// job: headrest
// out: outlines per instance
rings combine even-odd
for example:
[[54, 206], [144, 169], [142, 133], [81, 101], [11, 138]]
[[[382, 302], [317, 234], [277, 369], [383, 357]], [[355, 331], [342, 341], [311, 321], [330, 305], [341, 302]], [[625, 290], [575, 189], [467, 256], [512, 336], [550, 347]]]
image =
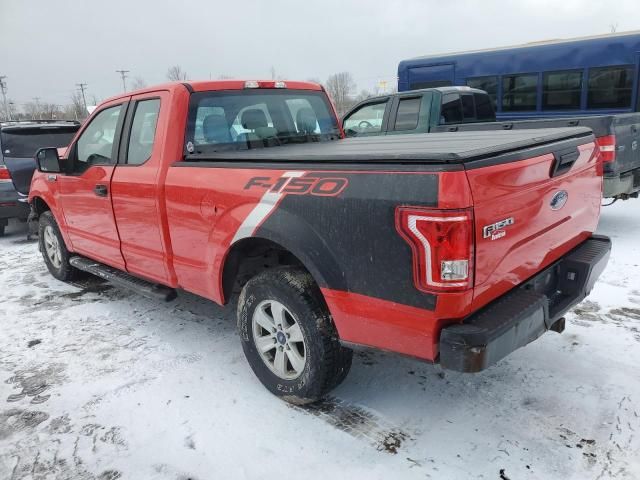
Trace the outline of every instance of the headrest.
[[244, 128], [250, 130], [254, 130], [261, 127], [267, 127], [268, 125], [267, 119], [265, 114], [263, 110], [259, 109], [249, 109], [242, 113], [241, 119], [241, 123]]
[[228, 123], [224, 114], [210, 114], [204, 118], [202, 127], [204, 139], [208, 142], [223, 143], [227, 143], [231, 141], [231, 137]]
[[296, 123], [298, 131], [304, 133], [308, 134], [313, 133], [316, 129], [317, 118], [313, 109], [307, 107], [301, 109], [297, 112], [296, 119]]

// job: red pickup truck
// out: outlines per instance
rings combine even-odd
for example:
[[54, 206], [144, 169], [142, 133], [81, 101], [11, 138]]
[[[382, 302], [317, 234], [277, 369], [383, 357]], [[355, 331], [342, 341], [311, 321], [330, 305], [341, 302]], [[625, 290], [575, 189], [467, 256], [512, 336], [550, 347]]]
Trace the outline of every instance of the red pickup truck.
[[47, 267], [56, 278], [68, 281], [82, 269], [155, 298], [171, 300], [181, 288], [225, 305], [238, 292], [237, 319], [243, 349], [254, 372], [271, 392], [295, 404], [315, 401], [341, 382], [350, 369], [353, 346], [369, 346], [440, 363], [444, 368], [466, 372], [480, 371], [549, 330], [563, 331], [563, 314], [587, 295], [609, 259], [610, 239], [593, 235], [599, 217], [603, 170], [591, 130], [580, 128], [429, 134], [345, 139], [331, 104], [321, 86], [303, 82], [257, 81], [215, 81], [166, 84], [113, 98], [100, 105], [76, 136], [62, 159], [56, 149], [42, 149], [35, 155], [39, 166], [30, 190], [32, 219], [38, 219], [40, 246]]

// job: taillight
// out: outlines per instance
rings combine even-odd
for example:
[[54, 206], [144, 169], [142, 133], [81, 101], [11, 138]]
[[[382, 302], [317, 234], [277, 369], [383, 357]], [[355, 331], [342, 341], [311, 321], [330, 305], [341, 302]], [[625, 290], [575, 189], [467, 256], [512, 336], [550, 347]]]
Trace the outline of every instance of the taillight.
[[413, 265], [414, 283], [418, 289], [428, 291], [456, 291], [467, 290], [473, 286], [473, 215], [471, 209], [451, 210], [436, 210], [417, 207], [398, 207], [396, 211], [396, 227], [401, 236], [410, 244], [413, 254]]
[[9, 172], [8, 168], [4, 165], [0, 165], [0, 183], [5, 183], [10, 182], [12, 181], [10, 172]]
[[601, 153], [601, 158], [604, 163], [614, 162], [616, 154], [616, 135], [608, 135], [595, 139]]

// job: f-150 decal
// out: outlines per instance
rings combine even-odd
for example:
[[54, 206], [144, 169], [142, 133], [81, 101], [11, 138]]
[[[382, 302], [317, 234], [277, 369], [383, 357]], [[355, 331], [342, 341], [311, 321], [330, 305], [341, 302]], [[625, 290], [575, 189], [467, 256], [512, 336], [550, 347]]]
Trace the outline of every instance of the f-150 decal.
[[264, 189], [271, 193], [301, 195], [330, 196], [338, 196], [347, 186], [349, 181], [345, 178], [333, 177], [316, 178], [314, 177], [294, 177], [286, 174], [277, 178], [261, 176], [252, 177], [246, 184], [244, 188], [246, 190], [258, 188]]

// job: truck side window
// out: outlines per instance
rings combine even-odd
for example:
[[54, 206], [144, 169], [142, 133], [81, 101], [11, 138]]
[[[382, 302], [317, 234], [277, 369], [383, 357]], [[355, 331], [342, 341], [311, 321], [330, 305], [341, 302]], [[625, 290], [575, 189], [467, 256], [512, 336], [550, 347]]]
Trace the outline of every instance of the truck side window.
[[460, 95], [457, 93], [450, 93], [443, 95], [440, 124], [462, 123], [462, 113], [462, 109], [460, 99]]
[[160, 99], [139, 100], [136, 104], [127, 151], [127, 164], [138, 165], [145, 163], [150, 157], [152, 152], [160, 105]]
[[388, 100], [383, 101], [385, 102], [371, 103], [364, 105], [353, 112], [344, 119], [343, 127], [347, 136], [351, 136], [380, 133], [382, 130], [382, 124]]
[[474, 122], [477, 120], [475, 108], [475, 103], [472, 94], [462, 94], [461, 97], [463, 116], [464, 122]]
[[394, 130], [398, 131], [405, 130], [412, 130], [417, 128], [422, 97], [414, 97], [412, 98], [400, 98], [394, 126]]
[[490, 96], [485, 95], [477, 93], [473, 93], [474, 97], [476, 106], [476, 110], [477, 120], [481, 122], [484, 121], [495, 121], [495, 115]]
[[73, 168], [74, 173], [82, 173], [92, 165], [106, 165], [115, 163], [115, 157], [113, 153], [114, 139], [122, 107], [123, 106], [120, 105], [108, 108], [98, 113], [80, 136], [77, 142], [77, 155], [75, 156]]

